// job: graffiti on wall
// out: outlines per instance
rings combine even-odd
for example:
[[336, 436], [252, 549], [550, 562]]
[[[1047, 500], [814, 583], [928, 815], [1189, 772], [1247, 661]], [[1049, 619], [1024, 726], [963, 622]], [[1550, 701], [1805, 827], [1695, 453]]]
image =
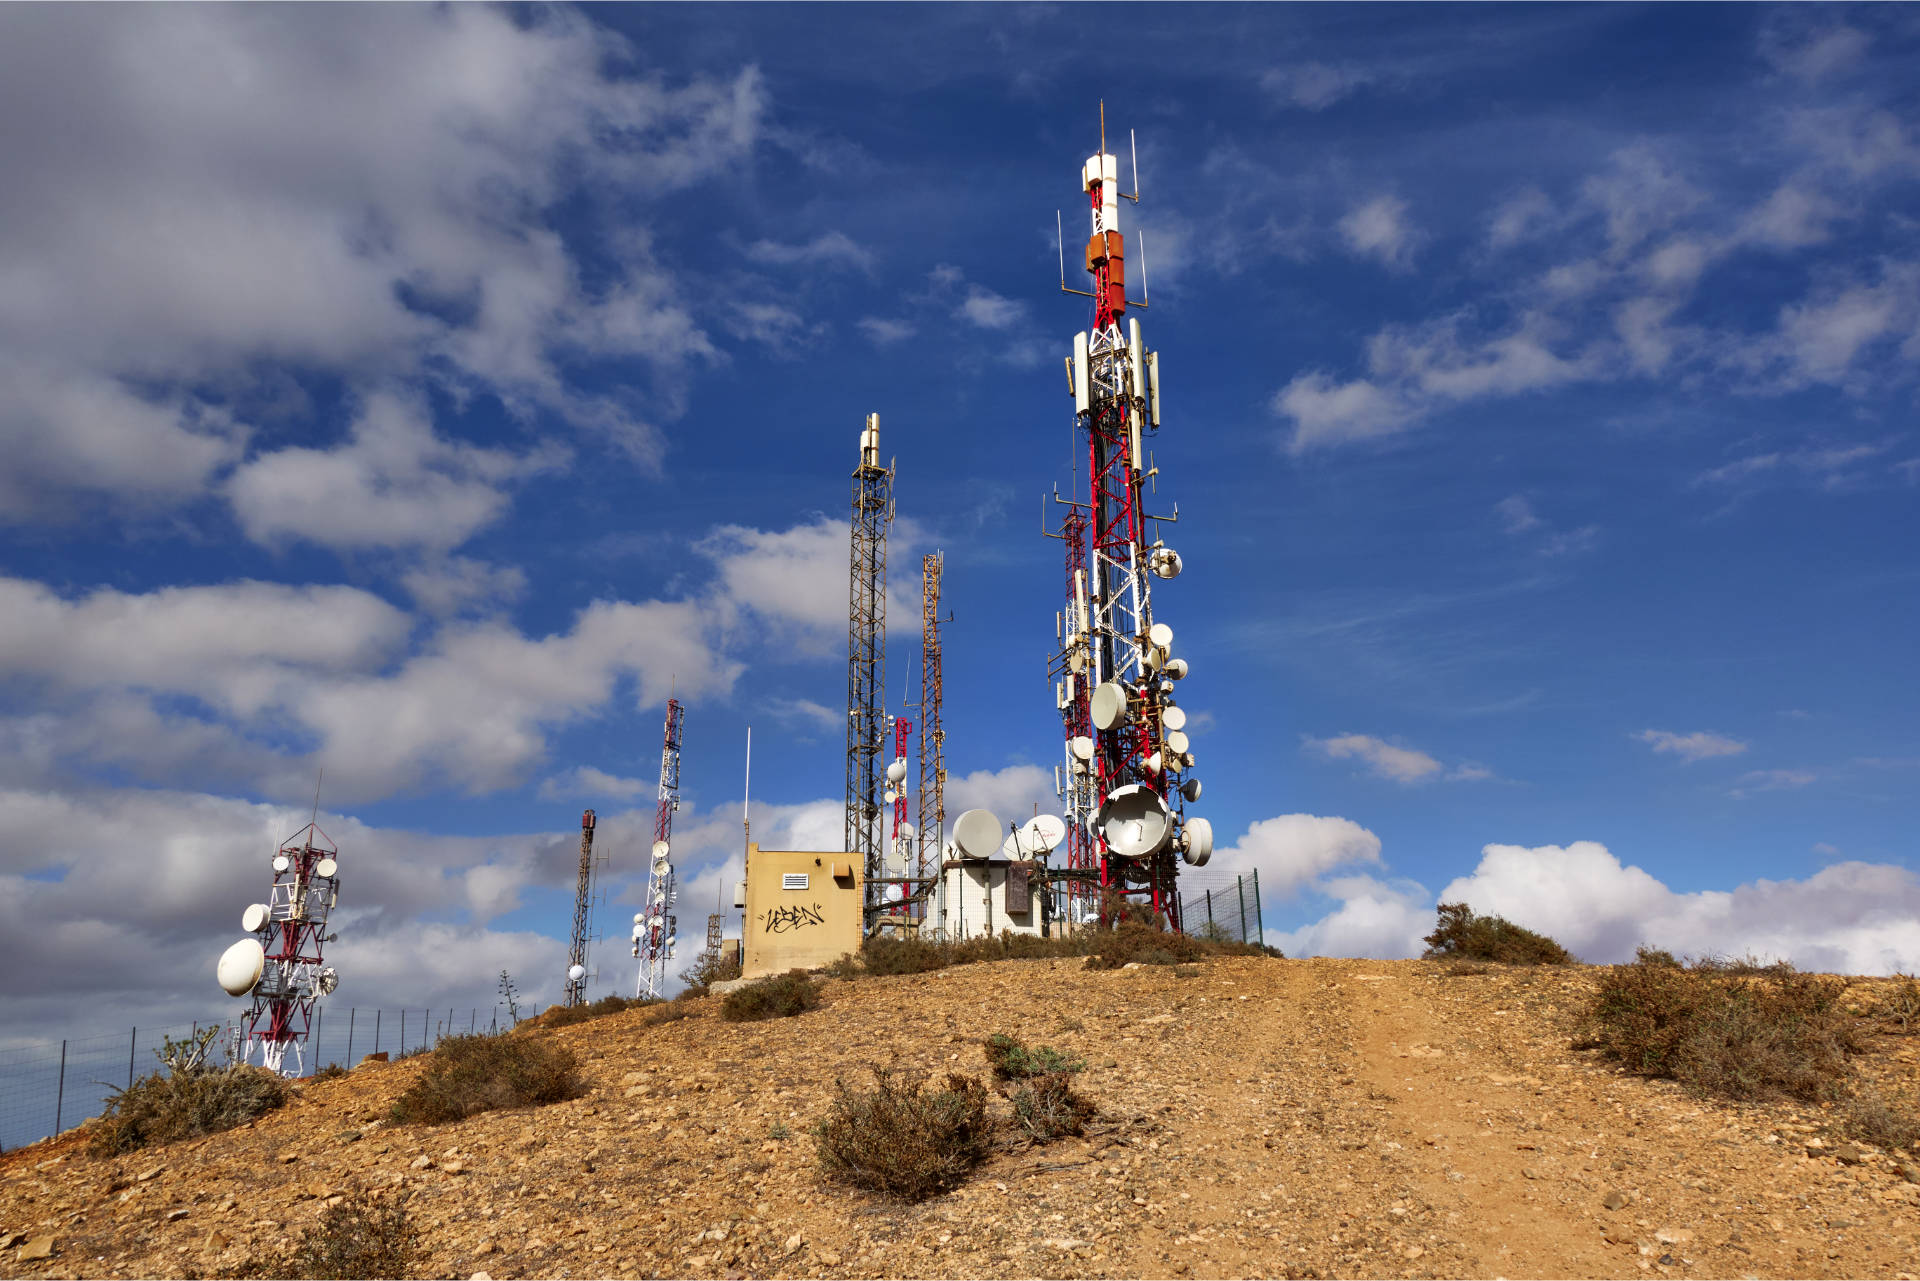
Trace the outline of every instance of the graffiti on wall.
[[817, 902], [810, 906], [799, 905], [778, 907], [761, 914], [763, 933], [776, 934], [796, 931], [805, 928], [824, 924], [824, 915], [820, 904]]

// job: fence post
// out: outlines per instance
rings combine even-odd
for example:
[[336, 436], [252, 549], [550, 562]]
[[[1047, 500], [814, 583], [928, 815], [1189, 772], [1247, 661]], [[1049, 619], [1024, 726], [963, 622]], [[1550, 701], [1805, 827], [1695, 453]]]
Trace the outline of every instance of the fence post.
[[1240, 941], [1245, 943], [1245, 898], [1243, 886], [1243, 879], [1236, 875], [1236, 891], [1239, 897], [1239, 920], [1238, 924]]
[[378, 1055], [379, 1049], [380, 1032], [381, 1022], [381, 1010], [376, 1008], [376, 1018], [375, 1041], [373, 1053]]
[[131, 1090], [134, 1081], [135, 1059], [137, 1048], [137, 1024], [132, 1029], [130, 1041], [128, 1081], [128, 1089]]
[[404, 1058], [407, 1052], [405, 1032], [405, 1018], [406, 1012], [403, 1006], [400, 1013], [399, 1048], [398, 1053], [400, 1057]]
[[349, 1036], [346, 1055], [348, 1062], [346, 1066], [350, 1069], [354, 1066], [352, 1058], [352, 1044], [355, 1019], [356, 1007], [350, 1007]]
[[1257, 942], [1264, 946], [1264, 930], [1261, 910], [1260, 893], [1257, 868], [1253, 868], [1251, 873], [1254, 891], [1254, 901], [1256, 920]]
[[312, 1075], [318, 1068], [318, 1061], [321, 1055], [320, 1047], [324, 1008], [316, 1008], [315, 1012], [314, 1027], [310, 1043], [312, 1051], [312, 1061], [308, 1068], [308, 1075]]
[[56, 1120], [53, 1132], [56, 1137], [61, 1131], [61, 1125], [64, 1091], [64, 1080], [67, 1052], [67, 1041], [63, 1038], [62, 1045], [56, 1104]]
[[474, 1033], [477, 1027], [477, 1007], [474, 1007], [471, 1014], [470, 1021], [470, 1035]]
[[1205, 893], [1205, 904], [1207, 921], [1210, 928], [1213, 924], [1213, 915], [1211, 905], [1211, 892], [1209, 888]]

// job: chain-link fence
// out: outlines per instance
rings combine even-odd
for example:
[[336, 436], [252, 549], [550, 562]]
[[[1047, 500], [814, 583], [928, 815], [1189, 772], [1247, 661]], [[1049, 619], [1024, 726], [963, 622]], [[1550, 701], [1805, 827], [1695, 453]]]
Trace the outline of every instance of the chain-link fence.
[[[157, 1056], [167, 1038], [186, 1040], [215, 1025], [226, 1030], [215, 1042], [209, 1061], [225, 1063], [232, 1044], [232, 1025], [218, 1019], [153, 1027], [137, 1026], [125, 1032], [0, 1048], [0, 1148], [9, 1149], [52, 1135], [99, 1114], [112, 1093], [161, 1068]], [[498, 1031], [513, 1019], [499, 1005], [485, 1012], [473, 1007], [462, 1020], [457, 1009], [345, 1009], [323, 1006], [317, 1009], [298, 1062], [305, 1077], [334, 1062], [347, 1067], [371, 1053], [385, 1051], [395, 1058], [431, 1048], [447, 1035]], [[538, 1006], [522, 1008], [521, 1019], [536, 1015]]]
[[1264, 941], [1257, 870], [1245, 875], [1207, 877], [1204, 873], [1182, 872], [1179, 881], [1180, 924], [1187, 934], [1210, 935], [1231, 941], [1259, 943]]

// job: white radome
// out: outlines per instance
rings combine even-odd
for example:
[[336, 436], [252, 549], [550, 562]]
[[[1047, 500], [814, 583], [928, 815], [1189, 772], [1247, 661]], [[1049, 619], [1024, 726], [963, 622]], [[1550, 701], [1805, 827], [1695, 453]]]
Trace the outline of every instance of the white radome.
[[256, 903], [248, 906], [243, 912], [242, 927], [248, 933], [256, 933], [265, 927], [270, 917], [269, 905]]
[[586, 972], [585, 967], [577, 964], [570, 967], [567, 972], [569, 979], [574, 982], [578, 982], [585, 977]]
[[217, 964], [216, 975], [219, 984], [228, 995], [235, 997], [245, 996], [256, 986], [264, 970], [264, 949], [258, 940], [249, 938], [238, 941], [223, 953]]

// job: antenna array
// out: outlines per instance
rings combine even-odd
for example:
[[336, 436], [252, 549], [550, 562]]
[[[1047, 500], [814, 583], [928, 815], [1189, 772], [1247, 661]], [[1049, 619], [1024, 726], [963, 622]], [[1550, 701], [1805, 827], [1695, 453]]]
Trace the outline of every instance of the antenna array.
[[676, 698], [667, 703], [654, 829], [645, 904], [634, 918], [633, 955], [640, 959], [636, 991], [638, 997], [659, 997], [667, 984], [668, 967], [677, 947], [677, 917], [672, 913], [677, 901], [676, 877], [670, 859], [672, 817], [679, 807], [680, 758], [684, 710]]
[[881, 466], [878, 448], [878, 414], [869, 414], [861, 435], [859, 463], [852, 475], [852, 492], [845, 810], [845, 848], [861, 861], [865, 889], [864, 918], [869, 927], [881, 904], [882, 852], [877, 831], [880, 812], [877, 762], [885, 726], [883, 716], [886, 536], [893, 514], [893, 466]]
[[580, 849], [575, 902], [563, 1001], [568, 1007], [584, 1004], [588, 973], [586, 960], [592, 897], [593, 843], [596, 818], [595, 811], [588, 809], [582, 814]]
[[[929, 876], [929, 860], [936, 875], [941, 861], [945, 822], [944, 787], [946, 776], [942, 715], [943, 693], [943, 662], [940, 633], [940, 603], [943, 555], [938, 552], [923, 555], [922, 646], [918, 756], [919, 763], [917, 828], [918, 854], [913, 874], [923, 888]], [[926, 897], [920, 894], [918, 911], [924, 916]]]
[[323, 946], [335, 937], [327, 932], [328, 919], [339, 895], [338, 849], [312, 821], [278, 848], [272, 858], [274, 878], [267, 903], [255, 903], [243, 911], [243, 927], [251, 937], [238, 941], [220, 958], [216, 973], [221, 986], [231, 996], [252, 998], [232, 1057], [246, 1063], [258, 1051], [260, 1064], [269, 1070], [298, 1077], [303, 1070], [302, 1049], [318, 999], [336, 990], [337, 973], [324, 963]]

